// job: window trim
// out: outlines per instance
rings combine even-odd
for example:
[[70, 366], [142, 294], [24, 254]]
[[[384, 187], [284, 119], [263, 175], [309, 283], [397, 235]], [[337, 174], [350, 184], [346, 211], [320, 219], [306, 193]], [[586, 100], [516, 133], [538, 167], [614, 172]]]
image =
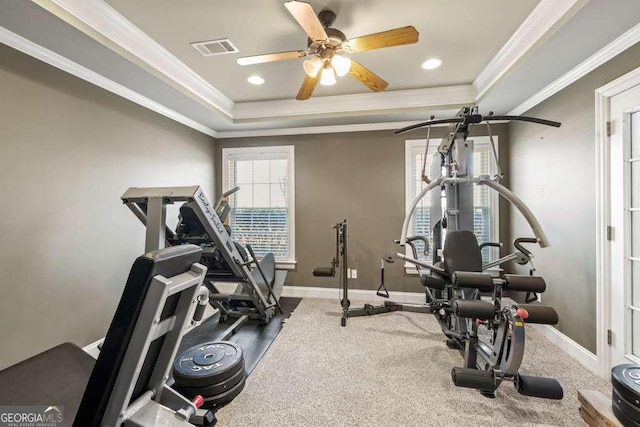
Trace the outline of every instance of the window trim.
[[222, 192], [229, 188], [228, 169], [228, 161], [234, 159], [232, 157], [262, 159], [276, 153], [280, 154], [285, 153], [288, 167], [287, 171], [289, 178], [288, 200], [289, 206], [289, 223], [288, 227], [289, 237], [289, 260], [276, 260], [276, 269], [287, 270], [295, 269], [297, 263], [295, 255], [295, 153], [293, 145], [281, 145], [277, 146], [241, 147], [234, 147], [222, 148], [222, 180], [221, 185]]
[[[427, 138], [421, 139], [411, 139], [405, 140], [405, 215], [409, 209], [414, 199], [411, 187], [413, 183], [412, 168], [413, 154], [415, 149], [419, 147], [423, 149]], [[496, 242], [499, 242], [499, 230], [500, 222], [499, 195], [496, 191], [489, 190], [489, 204], [491, 213], [490, 218], [492, 234], [491, 239]], [[474, 149], [478, 146], [487, 147], [490, 151], [490, 138], [487, 136], [474, 136], [467, 139], [474, 141]], [[429, 155], [435, 154], [441, 142], [441, 138], [431, 138], [429, 146]], [[417, 271], [414, 265], [405, 261], [405, 273], [417, 275]], [[494, 176], [497, 172], [497, 166], [491, 153], [490, 160], [490, 175]], [[499, 137], [494, 135], [493, 137], [499, 161]], [[410, 248], [406, 245], [405, 249], [408, 256], [413, 256], [409, 253]], [[413, 225], [413, 218], [409, 225], [409, 230], [411, 230]], [[499, 251], [499, 248], [491, 248], [488, 250]]]

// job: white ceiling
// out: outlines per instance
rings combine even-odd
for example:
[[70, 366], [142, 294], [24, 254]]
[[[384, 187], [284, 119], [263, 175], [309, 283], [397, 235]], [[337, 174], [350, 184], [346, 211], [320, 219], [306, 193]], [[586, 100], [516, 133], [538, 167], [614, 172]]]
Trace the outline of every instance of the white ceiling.
[[[357, 53], [353, 57], [391, 83], [385, 92], [375, 94], [349, 76], [342, 77], [333, 88], [319, 87], [308, 102], [293, 99], [304, 76], [300, 59], [245, 67], [235, 64], [235, 57], [305, 48], [305, 35], [279, 0], [191, 0], [187, 3], [164, 0], [36, 0], [28, 1], [0, 0], [0, 41], [203, 132], [220, 137], [285, 133], [302, 133], [362, 129], [391, 129], [407, 122], [421, 121], [433, 114], [443, 118], [464, 105], [479, 104], [482, 112], [493, 110], [499, 115], [532, 104], [524, 101], [541, 98], [539, 93], [551, 93], [544, 88], [573, 69], [584, 68], [598, 50], [612, 43], [620, 48], [640, 39], [640, 0], [477, 0], [410, 0], [392, 2], [387, 0], [336, 0], [311, 2], [316, 12], [328, 6], [339, 15], [334, 26], [352, 37], [412, 24], [421, 32], [418, 44]], [[200, 57], [187, 43], [228, 36], [239, 47], [241, 53], [207, 58]], [[433, 55], [444, 60], [442, 68], [428, 72], [419, 68], [420, 63]], [[258, 88], [245, 82], [249, 74], [261, 74], [268, 82]]]
[[[304, 77], [301, 59], [246, 66], [236, 65], [236, 57], [275, 52], [307, 49], [307, 36], [285, 7], [282, 0], [202, 0], [185, 3], [172, 0], [106, 0], [110, 5], [235, 102], [294, 98]], [[310, 1], [316, 13], [327, 7], [336, 13], [337, 19], [333, 26], [350, 38], [413, 24], [420, 34], [419, 43], [352, 54], [353, 58], [379, 75], [389, 83], [388, 91], [465, 84], [470, 84], [526, 18], [539, 0], [502, 0], [480, 1], [458, 0], [405, 0], [397, 2], [387, 0], [343, 1]], [[207, 57], [200, 56], [188, 43], [229, 37], [240, 53]], [[323, 96], [365, 93], [370, 90], [348, 75], [333, 86], [317, 86], [314, 96]], [[419, 66], [430, 57], [443, 59], [443, 66], [436, 70], [426, 71]], [[256, 74], [262, 76], [266, 82], [263, 86], [253, 86], [247, 82], [247, 77]]]

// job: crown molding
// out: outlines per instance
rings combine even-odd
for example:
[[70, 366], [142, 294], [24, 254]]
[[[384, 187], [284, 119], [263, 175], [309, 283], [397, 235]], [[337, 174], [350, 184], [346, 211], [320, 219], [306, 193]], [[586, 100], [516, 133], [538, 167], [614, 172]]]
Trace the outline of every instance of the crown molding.
[[216, 131], [193, 120], [111, 80], [68, 59], [56, 53], [30, 41], [0, 26], [0, 42], [70, 74], [122, 97], [153, 111], [198, 131], [213, 137], [218, 136]]
[[386, 112], [411, 109], [445, 107], [453, 108], [459, 106], [474, 104], [476, 92], [472, 85], [453, 86], [408, 90], [401, 90], [385, 92], [329, 96], [312, 98], [303, 102], [296, 100], [283, 100], [236, 103], [233, 110], [234, 122], [239, 123], [257, 120], [311, 116], [343, 115], [351, 113], [368, 112]]
[[589, 0], [541, 0], [520, 26], [484, 69], [480, 73], [473, 82], [477, 95], [476, 101], [481, 99], [517, 62], [531, 51], [548, 33], [553, 27], [562, 22], [584, 5]]
[[[180, 87], [195, 99], [231, 118], [231, 112], [234, 102], [227, 97], [138, 27], [102, 0], [38, 0], [38, 3], [72, 25], [78, 27], [77, 23], [64, 14], [54, 8], [48, 7], [46, 3], [53, 4], [111, 42], [162, 74], [172, 82]], [[86, 28], [79, 29], [86, 32]]]
[[507, 114], [514, 115], [519, 115], [524, 113], [578, 80], [640, 41], [640, 24], [638, 24], [571, 70], [547, 86], [513, 109]]

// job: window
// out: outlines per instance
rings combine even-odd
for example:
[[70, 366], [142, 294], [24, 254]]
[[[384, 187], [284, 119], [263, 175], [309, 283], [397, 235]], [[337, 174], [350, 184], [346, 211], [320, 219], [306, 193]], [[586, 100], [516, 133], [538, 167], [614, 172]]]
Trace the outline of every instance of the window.
[[[474, 185], [474, 232], [480, 242], [498, 242], [498, 194], [487, 187]], [[405, 150], [405, 210], [408, 210], [413, 201], [427, 184], [421, 179], [426, 139], [420, 140], [407, 140]], [[485, 175], [494, 176], [496, 168], [488, 137], [475, 137], [469, 139], [474, 141], [474, 154], [473, 158], [474, 170], [474, 176]], [[408, 235], [419, 235], [428, 236], [431, 247], [432, 243], [430, 216], [430, 195], [426, 195], [415, 210], [415, 214], [409, 228]], [[431, 139], [427, 156], [426, 172], [432, 180], [438, 176], [431, 176], [431, 162], [441, 141], [440, 139]], [[483, 261], [487, 262], [498, 257], [498, 248], [483, 249]], [[416, 242], [420, 260], [432, 261], [432, 255], [424, 256], [422, 243]], [[498, 138], [494, 136], [494, 140], [497, 146]], [[430, 193], [438, 191], [433, 189]]]
[[293, 267], [295, 263], [294, 236], [294, 146], [275, 146], [270, 147], [224, 148], [222, 152], [222, 186], [223, 192], [238, 185], [241, 189], [231, 196], [229, 202], [231, 209], [229, 218], [233, 239], [244, 245], [250, 244], [258, 257], [272, 251], [280, 267]]

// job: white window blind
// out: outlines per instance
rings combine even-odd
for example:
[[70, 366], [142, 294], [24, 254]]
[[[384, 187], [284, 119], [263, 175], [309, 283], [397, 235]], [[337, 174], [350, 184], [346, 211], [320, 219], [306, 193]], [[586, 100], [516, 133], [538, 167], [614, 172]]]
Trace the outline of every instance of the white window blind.
[[263, 256], [267, 253], [272, 252], [278, 261], [294, 261], [293, 234], [294, 227], [293, 202], [293, 146], [279, 146], [277, 147], [260, 147], [223, 149], [223, 192], [238, 185], [241, 189], [230, 197], [230, 207], [229, 224], [232, 230], [232, 238], [244, 245], [251, 244], [257, 256]]
[[[474, 232], [479, 242], [498, 242], [498, 196], [487, 187], [474, 185]], [[425, 144], [425, 140], [407, 140], [406, 145], [406, 209], [427, 185], [421, 178]], [[495, 163], [487, 137], [475, 137], [474, 142], [474, 153], [473, 160], [475, 176], [482, 175], [494, 175]], [[433, 247], [432, 236], [432, 228], [435, 224], [430, 224], [430, 195], [426, 195], [417, 206], [409, 231], [409, 235], [417, 235], [428, 236], [431, 248]], [[430, 142], [427, 156], [426, 173], [432, 180], [438, 177], [431, 176], [431, 163], [441, 139], [434, 139]], [[483, 250], [483, 261], [487, 262], [497, 256], [497, 250], [487, 248]], [[419, 252], [419, 259], [432, 261], [432, 254], [424, 256], [422, 243], [416, 240], [416, 245]], [[436, 188], [431, 192], [438, 192]]]

